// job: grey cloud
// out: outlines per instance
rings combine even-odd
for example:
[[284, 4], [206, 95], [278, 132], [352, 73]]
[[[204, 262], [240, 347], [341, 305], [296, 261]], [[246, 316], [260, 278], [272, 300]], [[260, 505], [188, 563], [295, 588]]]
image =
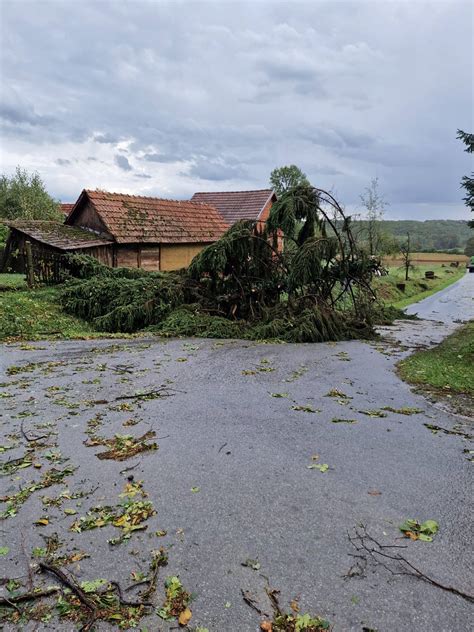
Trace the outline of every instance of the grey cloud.
[[60, 166], [66, 166], [72, 164], [71, 160], [67, 159], [59, 158], [54, 162]]
[[[237, 180], [242, 187], [266, 186], [273, 167], [296, 162], [322, 186], [334, 186], [346, 204], [357, 203], [358, 196], [373, 176], [379, 175], [392, 204], [434, 198], [433, 191], [461, 204], [460, 178], [470, 167], [455, 136], [457, 127], [469, 129], [472, 122], [472, 96], [466, 76], [472, 76], [470, 9], [467, 3], [430, 3], [430, 21], [425, 21], [426, 4], [422, 3], [283, 3], [234, 3], [231, 13], [227, 3], [182, 2], [182, 13], [169, 3], [100, 2], [84, 0], [80, 3], [43, 3], [39, 13], [35, 2], [5, 3], [2, 9], [2, 82], [15, 88], [0, 109], [4, 165], [14, 168], [19, 156], [25, 156], [25, 168], [47, 165], [41, 175], [71, 197], [84, 186], [80, 160], [87, 142], [96, 141], [97, 159], [109, 165], [114, 159], [125, 187], [141, 189], [148, 173], [177, 196], [186, 195], [203, 179], [218, 182]], [[55, 160], [70, 160], [67, 185], [58, 175], [65, 165]], [[132, 140], [125, 153], [115, 147], [121, 139]], [[97, 177], [107, 182], [108, 170], [97, 170]], [[131, 166], [140, 164], [147, 173], [138, 175]]]
[[135, 178], [150, 179], [152, 178], [152, 176], [148, 174], [142, 173], [137, 173], [133, 175]]
[[98, 134], [94, 135], [94, 141], [99, 143], [106, 144], [115, 144], [120, 140], [117, 137], [109, 133], [105, 133], [101, 134]]
[[150, 162], [163, 163], [169, 163], [178, 162], [183, 160], [182, 156], [180, 157], [175, 155], [171, 155], [154, 153], [148, 153], [143, 155], [143, 159]]
[[201, 180], [218, 181], [241, 179], [246, 176], [246, 171], [240, 166], [226, 164], [222, 164], [205, 160], [201, 160], [192, 166], [185, 175], [197, 178]]
[[124, 156], [116, 154], [114, 158], [115, 164], [121, 169], [125, 171], [132, 171], [132, 167], [129, 162], [129, 160]]

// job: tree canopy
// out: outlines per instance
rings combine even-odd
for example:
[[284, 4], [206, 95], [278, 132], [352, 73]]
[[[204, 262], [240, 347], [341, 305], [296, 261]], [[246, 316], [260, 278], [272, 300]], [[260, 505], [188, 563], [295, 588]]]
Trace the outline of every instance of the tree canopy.
[[47, 192], [40, 176], [37, 172], [30, 173], [18, 166], [14, 174], [9, 177], [3, 173], [0, 177], [0, 221], [4, 219], [53, 220], [61, 221], [62, 217], [59, 208], [59, 202], [53, 199]]
[[[147, 326], [163, 335], [207, 335], [216, 337], [260, 339], [275, 338], [291, 342], [311, 342], [370, 336], [381, 308], [370, 285], [376, 263], [358, 246], [351, 229], [351, 221], [331, 194], [308, 184], [300, 184], [283, 192], [271, 209], [269, 218], [264, 228], [255, 220], [242, 220], [233, 225], [220, 239], [197, 254], [188, 269], [173, 273], [147, 273], [136, 270], [132, 279], [127, 272], [105, 267], [81, 257], [73, 256], [71, 273], [84, 279], [67, 285], [63, 294], [63, 306], [68, 311], [95, 323], [97, 327], [109, 331], [134, 331]], [[293, 247], [279, 248], [282, 239]]]
[[289, 165], [276, 168], [271, 172], [270, 179], [270, 183], [277, 196], [280, 196], [287, 191], [301, 185], [308, 185], [310, 184], [306, 176], [300, 168], [295, 165]]
[[464, 250], [464, 254], [469, 257], [470, 257], [474, 256], [474, 237], [471, 237], [467, 242]]
[[[463, 176], [461, 180], [461, 185], [465, 190], [467, 194], [464, 198], [465, 203], [470, 209], [471, 213], [474, 213], [474, 172], [470, 172], [472, 174]], [[458, 129], [457, 138], [461, 140], [466, 146], [465, 151], [469, 153], [474, 153], [474, 134], [468, 133]], [[474, 218], [468, 224], [474, 229]]]

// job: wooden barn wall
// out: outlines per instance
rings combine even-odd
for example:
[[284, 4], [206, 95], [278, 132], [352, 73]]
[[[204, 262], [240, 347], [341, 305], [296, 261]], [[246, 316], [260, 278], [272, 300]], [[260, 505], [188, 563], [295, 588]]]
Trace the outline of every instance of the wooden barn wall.
[[198, 244], [161, 244], [161, 253], [160, 270], [166, 271], [179, 269], [188, 266], [191, 262], [195, 255], [199, 253], [208, 243], [200, 243]]
[[150, 271], [156, 271], [160, 270], [160, 246], [154, 244], [152, 245], [141, 245], [139, 253], [139, 266], [145, 270]]
[[125, 245], [116, 245], [115, 250], [115, 266], [118, 267], [136, 268], [140, 266], [138, 266], [138, 244], [127, 244]]
[[113, 267], [113, 246], [104, 245], [106, 246], [98, 246], [75, 250], [75, 254], [89, 255], [99, 260], [103, 264], [108, 266]]
[[160, 246], [157, 244], [125, 244], [121, 245], [116, 245], [115, 253], [115, 266], [120, 267], [136, 268], [139, 267], [149, 271], [156, 271], [160, 270]]
[[87, 202], [75, 215], [73, 221], [67, 223], [77, 226], [90, 229], [97, 232], [109, 235], [106, 227], [98, 215], [90, 202]]

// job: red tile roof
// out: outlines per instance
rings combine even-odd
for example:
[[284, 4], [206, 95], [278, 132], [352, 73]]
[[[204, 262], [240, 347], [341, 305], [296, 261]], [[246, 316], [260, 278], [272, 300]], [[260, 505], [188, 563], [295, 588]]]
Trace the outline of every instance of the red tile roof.
[[60, 222], [37, 220], [19, 220], [15, 221], [5, 222], [9, 227], [16, 230], [37, 241], [62, 250], [72, 250], [111, 244], [111, 240], [100, 238], [97, 234], [82, 228], [66, 225]]
[[[110, 233], [118, 243], [206, 243], [216, 241], [229, 228], [215, 207], [205, 204], [187, 201], [179, 201], [98, 191], [84, 190], [74, 208], [80, 208], [82, 199], [89, 200]], [[74, 221], [71, 214], [69, 222]]]
[[271, 189], [262, 189], [264, 190], [244, 191], [216, 192], [201, 192], [195, 193], [191, 199], [192, 201], [206, 203], [216, 207], [226, 221], [230, 224], [242, 219], [258, 219], [267, 202], [275, 195]]
[[74, 203], [61, 203], [60, 206], [60, 212], [64, 214], [65, 217], [67, 217], [74, 206]]

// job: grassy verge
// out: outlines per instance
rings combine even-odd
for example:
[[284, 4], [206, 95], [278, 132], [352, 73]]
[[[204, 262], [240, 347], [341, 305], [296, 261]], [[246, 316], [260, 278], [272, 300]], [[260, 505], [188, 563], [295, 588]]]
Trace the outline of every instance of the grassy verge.
[[[374, 286], [378, 294], [387, 305], [391, 305], [401, 309], [410, 304], [415, 303], [443, 289], [461, 278], [465, 273], [465, 267], [457, 268], [443, 267], [440, 265], [423, 265], [410, 272], [410, 279], [406, 282], [404, 278], [404, 271], [399, 269], [391, 269], [388, 276], [376, 278], [374, 281]], [[436, 279], [425, 279], [424, 274], [426, 270], [433, 270], [435, 274]], [[400, 290], [396, 285], [400, 283], [405, 283], [405, 291]]]
[[1, 273], [0, 276], [0, 291], [5, 291], [21, 289], [26, 289], [26, 280], [24, 274], [5, 274]]
[[420, 386], [434, 394], [441, 394], [450, 398], [458, 396], [467, 396], [471, 402], [474, 395], [474, 321], [471, 321], [447, 338], [439, 345], [432, 349], [417, 352], [398, 364], [398, 370], [401, 377], [407, 382]]
[[[52, 339], [80, 339], [114, 337], [131, 337], [124, 334], [110, 334], [94, 331], [90, 324], [82, 320], [69, 315], [62, 311], [57, 301], [59, 292], [57, 288], [48, 287], [34, 290], [26, 290], [4, 291], [0, 292], [0, 341]], [[0, 274], [0, 286], [4, 276], [21, 276]]]

